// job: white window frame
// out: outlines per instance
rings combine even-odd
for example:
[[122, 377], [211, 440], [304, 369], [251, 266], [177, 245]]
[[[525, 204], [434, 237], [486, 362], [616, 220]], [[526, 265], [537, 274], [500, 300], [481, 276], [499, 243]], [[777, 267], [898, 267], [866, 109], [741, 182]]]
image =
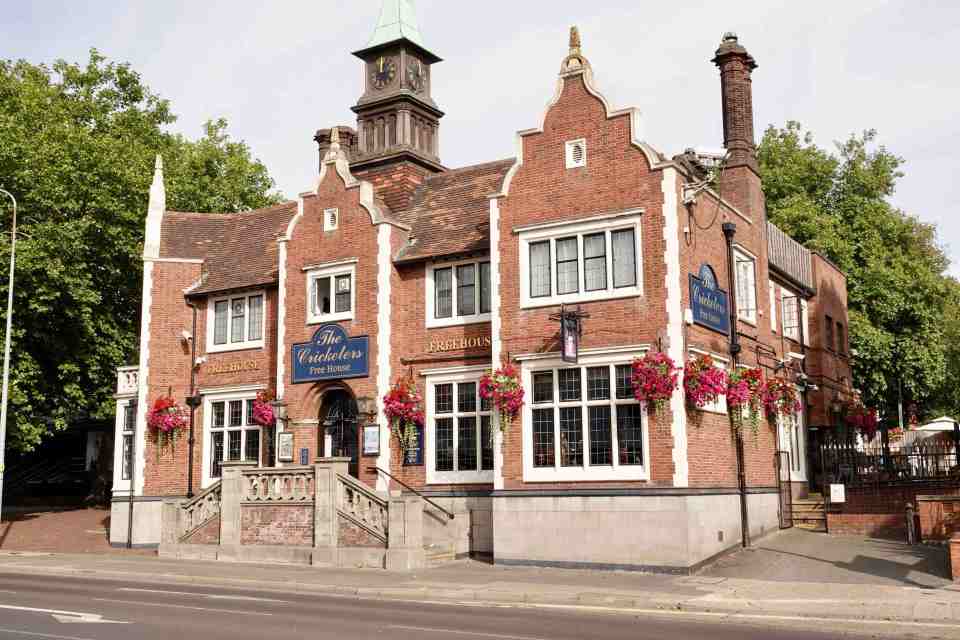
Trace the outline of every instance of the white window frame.
[[[205, 395], [203, 399], [203, 414], [202, 461], [201, 467], [202, 487], [205, 488], [222, 479], [221, 477], [211, 477], [212, 469], [213, 424], [213, 404], [219, 402], [225, 402], [225, 427], [216, 429], [224, 432], [224, 461], [228, 461], [227, 452], [228, 442], [226, 432], [233, 430], [241, 430], [241, 455], [245, 457], [246, 449], [246, 431], [260, 430], [259, 454], [257, 462], [258, 468], [263, 457], [265, 433], [261, 425], [254, 426], [247, 423], [252, 421], [247, 414], [248, 401], [255, 399], [257, 391], [241, 392], [236, 391], [231, 392]], [[229, 405], [230, 401], [242, 401], [242, 424], [238, 427], [229, 427]]]
[[[691, 347], [688, 354], [688, 360], [692, 360], [699, 355], [709, 355], [713, 360], [715, 367], [725, 372], [729, 373], [729, 359], [707, 351]], [[728, 411], [726, 396], [721, 393], [716, 400], [696, 410], [715, 414], [726, 415]], [[681, 371], [680, 378], [680, 384], [683, 384]]]
[[[803, 344], [808, 347], [810, 343], [808, 309], [808, 301], [798, 294], [785, 287], [781, 287], [781, 294], [780, 298], [782, 310], [781, 311], [781, 322], [783, 323], [784, 331], [783, 335], [787, 338], [795, 342], [800, 343], [800, 331], [802, 325], [803, 339]], [[788, 326], [786, 315], [787, 309], [786, 298], [796, 298], [800, 317], [794, 321], [799, 322], [796, 329], [796, 333], [786, 331]]]
[[[131, 397], [117, 400], [115, 420], [114, 459], [114, 468], [113, 490], [130, 492], [131, 486], [131, 478], [124, 478], [124, 441], [126, 436], [131, 436], [132, 472], [136, 467], [136, 454], [137, 434], [136, 428], [137, 418], [137, 397]], [[132, 429], [127, 429], [125, 420], [128, 407], [134, 411]]]
[[[306, 324], [310, 325], [349, 320], [354, 320], [356, 313], [356, 298], [357, 294], [356, 261], [350, 261], [317, 266], [305, 269], [306, 280], [305, 284], [306, 288]], [[331, 278], [331, 313], [317, 313], [314, 307], [314, 295], [313, 291], [314, 281], [322, 278]], [[335, 313], [336, 277], [349, 275], [351, 280], [351, 298], [350, 311]]]
[[[206, 337], [207, 353], [216, 353], [264, 348], [267, 328], [266, 323], [268, 301], [265, 290], [259, 290], [208, 298], [207, 307], [207, 326]], [[262, 297], [261, 316], [261, 338], [257, 340], [251, 340], [247, 339], [241, 342], [232, 342], [233, 310], [232, 302], [240, 298], [244, 298], [245, 310], [245, 337], [249, 336], [250, 322], [249, 299], [258, 296]], [[228, 302], [227, 333], [227, 343], [219, 345], [214, 343], [215, 333], [216, 306], [218, 302]]]
[[[494, 482], [494, 470], [466, 471], [437, 471], [435, 467], [436, 451], [436, 419], [454, 418], [454, 445], [453, 458], [456, 467], [458, 452], [458, 432], [456, 420], [457, 416], [477, 416], [477, 443], [478, 466], [481, 462], [482, 441], [481, 415], [490, 415], [492, 435], [499, 428], [493, 413], [481, 410], [479, 391], [479, 381], [487, 367], [463, 367], [447, 370], [425, 372], [425, 392], [424, 397], [426, 412], [425, 454], [426, 484], [490, 484]], [[478, 393], [476, 412], [459, 413], [457, 383], [472, 382], [477, 384]], [[435, 414], [435, 386], [442, 384], [454, 384], [453, 398], [454, 408], [453, 413]]]
[[776, 298], [776, 286], [772, 280], [768, 280], [769, 308], [770, 306], [770, 325], [772, 333], [777, 333], [778, 329]]
[[[489, 256], [485, 257], [438, 263], [434, 263], [427, 266], [425, 282], [425, 324], [427, 328], [434, 328], [490, 322], [492, 318], [492, 312], [480, 313], [480, 307], [480, 264], [485, 263], [491, 265], [490, 284], [490, 305], [492, 311], [492, 302], [494, 295], [493, 284], [492, 263]], [[477, 313], [469, 315], [458, 315], [457, 302], [457, 268], [466, 265], [475, 264], [475, 308]], [[435, 306], [435, 270], [451, 268], [452, 304], [452, 315], [448, 318], [437, 318]]]
[[[640, 356], [640, 353], [607, 354], [603, 353], [580, 356], [577, 366], [563, 362], [559, 357], [526, 359], [521, 362], [521, 376], [523, 387], [528, 390], [522, 412], [523, 482], [627, 481], [648, 481], [650, 477], [650, 467], [649, 420], [645, 403], [640, 403], [643, 457], [643, 465], [620, 465], [616, 427], [616, 406], [638, 404], [635, 399], [616, 399], [615, 366], [630, 364], [634, 358]], [[559, 449], [560, 441], [557, 435], [559, 427], [559, 407], [581, 406], [583, 412], [582, 427], [584, 431], [583, 467], [562, 467]], [[611, 406], [611, 465], [590, 466], [589, 435], [589, 406]], [[555, 410], [554, 467], [534, 467], [533, 424], [533, 409], [551, 408]], [[609, 366], [611, 371], [609, 400], [587, 401], [587, 368]], [[560, 402], [557, 387], [559, 377], [555, 370], [570, 368], [581, 368], [581, 401]], [[554, 395], [552, 404], [533, 404], [533, 373], [553, 370]]]
[[735, 292], [737, 308], [737, 315], [739, 320], [756, 327], [758, 323], [757, 260], [755, 256], [739, 245], [735, 245], [733, 250], [735, 278], [734, 283], [738, 290], [740, 281], [739, 265], [744, 262], [750, 262], [752, 266], [752, 280], [750, 304], [744, 304], [749, 301], [741, 300], [740, 290]]
[[[565, 165], [566, 169], [578, 168], [587, 166], [587, 142], [585, 137], [565, 142]], [[574, 150], [577, 145], [580, 145], [582, 152], [582, 158], [578, 163], [574, 157]]]
[[[520, 273], [521, 308], [533, 308], [594, 301], [636, 297], [643, 296], [642, 210], [634, 210], [609, 216], [603, 216], [593, 219], [531, 226], [518, 231]], [[613, 249], [611, 239], [612, 232], [631, 228], [634, 233], [635, 279], [635, 285], [617, 288], [613, 285]], [[584, 247], [584, 236], [605, 232], [607, 288], [585, 292]], [[570, 294], [557, 294], [556, 242], [561, 239], [577, 236], [578, 254], [578, 291]], [[540, 297], [530, 297], [530, 245], [543, 241], [550, 241], [551, 295]]]

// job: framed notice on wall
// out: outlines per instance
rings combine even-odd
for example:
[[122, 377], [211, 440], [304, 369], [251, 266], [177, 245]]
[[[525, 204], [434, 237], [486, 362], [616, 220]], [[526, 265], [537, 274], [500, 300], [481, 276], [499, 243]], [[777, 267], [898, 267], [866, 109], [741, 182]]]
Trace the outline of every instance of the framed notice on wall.
[[403, 466], [418, 466], [423, 465], [424, 433], [423, 427], [415, 427], [416, 436], [415, 441], [408, 444], [404, 451], [403, 462]]
[[291, 432], [282, 432], [278, 434], [277, 457], [278, 461], [283, 462], [294, 462], [294, 434]]
[[374, 424], [364, 426], [363, 433], [363, 455], [368, 456], [374, 456], [379, 455], [380, 444], [379, 441], [380, 432], [379, 425]]

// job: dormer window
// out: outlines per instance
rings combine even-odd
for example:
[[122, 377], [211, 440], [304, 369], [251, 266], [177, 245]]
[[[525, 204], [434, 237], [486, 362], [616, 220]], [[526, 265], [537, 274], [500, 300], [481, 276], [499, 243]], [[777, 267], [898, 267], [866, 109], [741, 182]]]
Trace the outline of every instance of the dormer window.
[[467, 260], [458, 262], [430, 265], [427, 270], [426, 297], [427, 304], [426, 315], [426, 327], [438, 327], [458, 325], [489, 321], [491, 317], [492, 299], [490, 261]]
[[265, 305], [263, 292], [257, 292], [210, 299], [208, 306], [207, 352], [215, 352], [260, 348], [264, 346]]

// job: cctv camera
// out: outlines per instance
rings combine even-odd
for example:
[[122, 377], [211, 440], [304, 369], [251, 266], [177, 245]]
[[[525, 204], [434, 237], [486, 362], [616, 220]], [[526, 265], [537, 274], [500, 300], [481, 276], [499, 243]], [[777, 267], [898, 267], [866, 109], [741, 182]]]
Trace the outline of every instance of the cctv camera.
[[189, 341], [192, 339], [192, 335], [188, 331], [184, 330], [181, 333], [181, 339], [185, 342]]

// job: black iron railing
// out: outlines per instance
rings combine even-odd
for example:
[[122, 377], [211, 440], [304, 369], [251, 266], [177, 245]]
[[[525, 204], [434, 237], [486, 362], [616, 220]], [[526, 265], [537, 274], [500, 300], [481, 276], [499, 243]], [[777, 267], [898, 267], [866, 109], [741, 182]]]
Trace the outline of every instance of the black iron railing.
[[420, 492], [394, 476], [385, 470], [378, 467], [368, 467], [367, 470], [381, 473], [396, 482], [407, 490], [415, 494], [432, 506], [446, 515], [450, 521], [451, 520], [455, 519], [455, 514], [444, 508], [434, 501]]
[[957, 448], [952, 442], [939, 441], [931, 443], [918, 443], [899, 447], [893, 442], [890, 447], [861, 448], [847, 443], [832, 443], [821, 445], [820, 452], [822, 471], [826, 483], [841, 483], [849, 485], [861, 485], [926, 481], [960, 481], [960, 467]]

